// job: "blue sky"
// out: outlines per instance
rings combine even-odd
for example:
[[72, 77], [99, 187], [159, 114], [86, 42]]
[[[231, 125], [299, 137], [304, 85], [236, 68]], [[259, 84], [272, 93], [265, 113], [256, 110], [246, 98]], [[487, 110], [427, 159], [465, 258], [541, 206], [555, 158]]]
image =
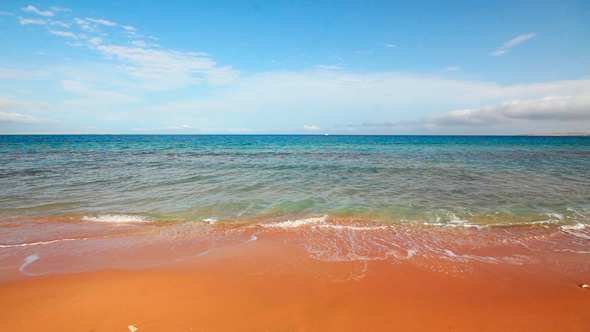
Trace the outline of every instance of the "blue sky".
[[116, 133], [229, 134], [518, 134], [538, 132], [590, 131], [590, 3], [586, 1], [457, 1], [453, 2], [427, 1], [398, 3], [390, 1], [285, 1], [263, 2], [241, 1], [112, 1], [92, 2], [70, 1], [34, 2], [9, 0], [0, 4], [0, 133]]

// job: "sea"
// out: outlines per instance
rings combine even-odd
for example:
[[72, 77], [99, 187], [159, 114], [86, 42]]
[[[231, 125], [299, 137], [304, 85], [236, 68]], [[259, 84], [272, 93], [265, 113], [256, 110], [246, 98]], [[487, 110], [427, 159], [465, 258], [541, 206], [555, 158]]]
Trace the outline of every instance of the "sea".
[[[292, 233], [313, 260], [339, 261], [387, 259], [393, 261], [442, 257], [459, 265], [471, 262], [525, 264], [532, 261], [555, 260], [565, 268], [590, 270], [590, 137], [479, 136], [194, 135], [4, 135], [0, 139], [0, 275], [14, 269], [25, 275], [89, 271], [101, 268], [142, 268], [200, 256], [226, 246], [247, 244], [278, 230]], [[159, 255], [141, 256], [142, 248], [157, 246]], [[553, 257], [551, 253], [563, 253], [568, 256]]]

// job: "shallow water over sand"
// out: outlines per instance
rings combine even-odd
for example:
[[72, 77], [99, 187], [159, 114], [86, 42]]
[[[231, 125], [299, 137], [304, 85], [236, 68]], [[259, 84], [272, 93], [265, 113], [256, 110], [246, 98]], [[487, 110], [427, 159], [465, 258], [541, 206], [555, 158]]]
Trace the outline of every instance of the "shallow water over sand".
[[241, 247], [260, 240], [279, 239], [300, 248], [307, 257], [320, 262], [360, 262], [381, 261], [397, 264], [404, 262], [443, 273], [468, 273], [473, 263], [523, 265], [534, 265], [586, 273], [590, 271], [589, 229], [585, 226], [549, 225], [475, 226], [460, 224], [455, 226], [398, 224], [333, 219], [323, 216], [289, 220], [251, 220], [240, 222], [202, 222], [198, 223], [150, 221], [133, 219], [122, 221], [120, 217], [109, 216], [110, 223], [98, 220], [74, 219], [17, 217], [0, 226], [3, 231], [0, 236], [0, 266], [6, 279], [61, 273], [85, 272], [107, 269], [132, 269], [157, 267], [193, 259], [221, 250]]

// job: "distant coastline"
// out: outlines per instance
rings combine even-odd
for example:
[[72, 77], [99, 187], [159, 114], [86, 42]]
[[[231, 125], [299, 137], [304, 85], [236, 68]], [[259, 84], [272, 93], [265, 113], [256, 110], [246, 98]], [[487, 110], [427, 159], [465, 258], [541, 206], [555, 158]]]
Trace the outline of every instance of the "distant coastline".
[[535, 133], [520, 135], [523, 136], [590, 136], [590, 133], [586, 132], [566, 132], [564, 133]]

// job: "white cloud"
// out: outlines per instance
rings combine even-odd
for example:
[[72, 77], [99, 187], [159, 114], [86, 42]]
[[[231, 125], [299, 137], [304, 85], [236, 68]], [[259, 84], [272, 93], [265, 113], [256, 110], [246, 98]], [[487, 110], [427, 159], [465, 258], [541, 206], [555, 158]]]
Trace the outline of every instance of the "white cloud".
[[18, 22], [22, 25], [32, 24], [41, 25], [46, 25], [47, 23], [45, 20], [41, 19], [29, 19], [19, 18], [20, 21]]
[[52, 17], [54, 16], [54, 12], [52, 11], [41, 11], [35, 7], [31, 5], [27, 6], [29, 7], [22, 8], [23, 11], [32, 12], [39, 15], [48, 17]]
[[452, 66], [444, 68], [441, 72], [450, 72], [459, 70], [459, 67], [457, 66]]
[[535, 33], [531, 33], [527, 34], [521, 35], [515, 38], [514, 38], [507, 42], [495, 51], [490, 54], [492, 56], [497, 56], [502, 55], [507, 53], [509, 49], [520, 44], [529, 39], [533, 38], [537, 34]]
[[132, 128], [133, 131], [142, 132], [158, 132], [158, 133], [174, 131], [175, 132], [181, 131], [193, 133], [195, 132], [212, 133], [246, 133], [261, 132], [265, 132], [265, 130], [254, 130], [250, 128], [239, 128], [211, 127], [203, 127], [191, 125], [184, 124], [182, 125], [172, 125], [163, 127], [141, 128]]
[[98, 19], [90, 18], [86, 17], [85, 20], [90, 22], [104, 25], [109, 26], [116, 26], [117, 24], [117, 23], [110, 21], [102, 19]]
[[537, 34], [535, 33], [531, 33], [529, 34], [521, 35], [511, 40], [501, 47], [501, 48], [506, 49], [517, 45], [535, 36]]
[[[356, 74], [321, 71], [285, 72], [266, 73], [240, 78], [233, 84], [208, 97], [191, 100], [187, 98], [182, 102], [165, 103], [141, 108], [142, 114], [150, 114], [159, 121], [184, 121], [197, 118], [204, 125], [259, 127], [259, 119], [265, 119], [266, 128], [283, 128], [299, 121], [323, 128], [335, 128], [344, 131], [354, 127], [360, 132], [386, 132], [392, 130], [411, 130], [415, 133], [425, 133], [424, 125], [437, 123], [436, 116], [451, 110], [481, 108], [487, 105], [497, 105], [508, 100], [527, 100], [541, 99], [547, 96], [569, 96], [576, 98], [590, 92], [590, 80], [557, 81], [542, 83], [503, 86], [490, 82], [453, 80], [431, 75], [414, 75], [398, 73]], [[289, 128], [295, 131], [304, 129], [298, 126]], [[218, 121], [220, 117], [231, 120]], [[419, 121], [428, 117], [429, 121]]]
[[332, 65], [315, 65], [314, 68], [321, 70], [339, 70], [344, 68], [342, 66]]
[[39, 77], [39, 74], [20, 70], [14, 69], [4, 68], [0, 68], [0, 79], [21, 79], [19, 80], [33, 79]]
[[495, 51], [489, 54], [492, 56], [497, 56], [502, 55], [507, 53], [509, 51], [502, 49]]
[[0, 96], [0, 131], [4, 131], [3, 124], [24, 124], [43, 123], [52, 122], [52, 121], [39, 118], [21, 113], [23, 111], [28, 112], [51, 107], [48, 103], [44, 102], [16, 101], [10, 96]]
[[49, 103], [41, 102], [19, 101], [14, 101], [11, 96], [0, 96], [0, 133], [36, 132], [39, 132], [39, 128], [46, 128], [49, 126], [55, 126], [58, 122], [51, 120], [44, 119], [25, 113], [35, 112], [50, 107]]
[[[361, 124], [361, 127], [370, 128], [382, 129], [387, 130], [406, 130], [410, 129], [410, 125], [415, 127], [415, 123], [409, 122], [404, 123], [400, 122], [384, 121], [376, 122], [378, 121], [368, 121]], [[354, 128], [356, 127], [352, 126], [350, 127]]]
[[90, 26], [90, 22], [87, 21], [79, 18], [74, 18], [74, 21], [84, 30], [92, 32], [96, 30], [94, 28]]
[[96, 47], [106, 58], [118, 60], [131, 66], [126, 69], [130, 74], [142, 80], [145, 87], [163, 91], [172, 87], [180, 87], [192, 84], [197, 84], [204, 81], [213, 85], [223, 85], [234, 81], [238, 73], [229, 67], [220, 67], [204, 53], [182, 52], [167, 50], [159, 50], [136, 47], [130, 47], [110, 45], [101, 45]]
[[6, 109], [14, 107], [18, 104], [8, 99], [0, 99], [0, 109]]
[[[207, 83], [211, 85], [225, 85], [234, 81], [238, 76], [238, 72], [229, 67], [220, 67], [206, 53], [183, 52], [160, 49], [158, 45], [150, 44], [142, 40], [132, 41], [133, 47], [113, 45], [104, 45], [103, 35], [100, 31], [100, 25], [109, 26], [117, 26], [118, 24], [109, 20], [86, 17], [87, 18], [75, 18], [71, 20], [82, 29], [84, 33], [74, 32], [74, 30], [64, 29], [47, 29], [48, 32], [54, 35], [75, 39], [76, 42], [68, 44], [74, 46], [85, 46], [93, 50], [99, 51], [105, 58], [115, 60], [124, 66], [118, 66], [120, 73], [125, 73], [128, 79], [125, 81], [137, 88], [156, 90], [164, 90], [202, 83]], [[133, 34], [136, 39], [139, 35], [134, 31], [138, 30], [131, 26], [123, 25], [118, 33]], [[48, 24], [46, 21], [27, 19], [22, 19], [21, 24]], [[69, 24], [69, 22], [55, 21], [49, 20], [49, 24], [62, 26]], [[34, 9], [27, 6], [28, 10]]]
[[[28, 115], [26, 115], [18, 113], [11, 113], [1, 112], [0, 110], [0, 123], [4, 122], [15, 123], [40, 123], [48, 121]], [[2, 108], [2, 104], [0, 104], [0, 109]]]
[[397, 46], [393, 44], [388, 44], [384, 46], [387, 48], [394, 48]]
[[71, 32], [63, 31], [49, 30], [50, 33], [55, 35], [64, 37], [68, 37], [76, 39], [79, 37], [75, 35], [75, 34]]
[[62, 11], [69, 12], [72, 10], [68, 8], [64, 8], [52, 6], [53, 7], [50, 7], [53, 12], [58, 12]]
[[78, 106], [89, 106], [87, 107], [99, 106], [118, 103], [129, 103], [142, 101], [137, 97], [114, 91], [108, 91], [89, 87], [80, 82], [71, 80], [62, 80], [62, 85], [65, 90], [88, 98], [65, 100], [63, 104]]
[[72, 27], [71, 26], [71, 24], [60, 21], [51, 21], [50, 24], [54, 26], [60, 26], [66, 28]]
[[467, 126], [484, 126], [503, 125], [509, 123], [519, 122], [548, 120], [555, 121], [590, 121], [590, 95], [584, 95], [575, 97], [567, 96], [552, 96], [536, 99], [507, 101], [500, 104], [486, 106], [480, 108], [456, 110], [450, 112], [444, 115], [426, 118], [425, 120], [429, 125], [458, 127]]
[[132, 42], [132, 44], [135, 46], [143, 48], [150, 46], [142, 40], [137, 40]]
[[305, 125], [302, 127], [306, 130], [310, 130], [313, 131], [321, 129], [317, 126], [311, 125]]
[[201, 129], [200, 127], [184, 124], [183, 125], [177, 126], [169, 126], [165, 128], [167, 129], [179, 130], [192, 129]]
[[88, 40], [90, 44], [94, 45], [98, 45], [102, 43], [102, 39], [99, 37], [93, 37]]

